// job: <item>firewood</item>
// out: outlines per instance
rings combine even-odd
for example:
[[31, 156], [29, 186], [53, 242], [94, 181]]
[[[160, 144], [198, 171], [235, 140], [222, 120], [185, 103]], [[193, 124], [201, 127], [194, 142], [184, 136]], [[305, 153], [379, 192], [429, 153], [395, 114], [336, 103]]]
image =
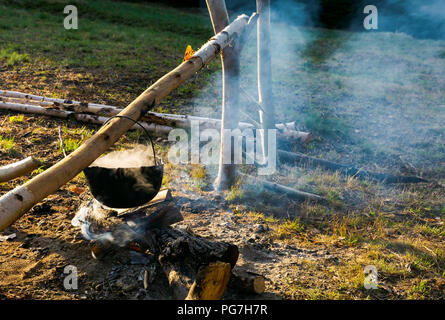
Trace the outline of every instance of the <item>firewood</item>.
[[[107, 255], [115, 250], [119, 247], [123, 247], [132, 241], [136, 241], [147, 246], [152, 244], [150, 243], [145, 243], [145, 239], [139, 234], [135, 232], [126, 224], [122, 224], [109, 231], [110, 234], [114, 240], [110, 242], [109, 237], [98, 240], [92, 241], [90, 245], [93, 258], [101, 260]], [[154, 212], [147, 216], [135, 219], [133, 222], [138, 228], [142, 232], [149, 233], [150, 230], [167, 228], [169, 226], [183, 220], [183, 218], [178, 209], [174, 205], [170, 205]], [[151, 238], [147, 238], [147, 242], [151, 240]], [[135, 210], [133, 214], [138, 213]]]
[[196, 278], [190, 289], [186, 298], [186, 300], [220, 300], [230, 279], [230, 272], [231, 268], [229, 263], [217, 261], [209, 264], [209, 265], [200, 267], [200, 269], [198, 270]]
[[191, 59], [183, 62], [176, 68], [161, 78], [146, 90], [120, 113], [122, 117], [113, 119], [67, 157], [48, 169], [22, 185], [7, 193], [0, 198], [0, 230], [4, 229], [13, 223], [34, 205], [57, 190], [63, 185], [72, 179], [95, 160], [113, 144], [134, 125], [134, 120], [138, 120], [156, 104], [185, 81], [191, 77], [205, 65], [215, 58], [220, 51], [232, 42], [235, 37], [240, 34], [247, 23], [248, 18], [245, 14], [237, 18], [221, 32], [216, 35], [196, 52]]
[[[96, 124], [102, 124], [108, 121], [110, 119], [108, 117], [100, 116], [96, 115], [75, 113], [76, 112], [56, 109], [52, 109], [46, 108], [40, 106], [29, 104], [22, 104], [6, 102], [0, 102], [0, 109], [26, 113], [38, 114], [60, 118], [66, 119], [73, 118], [78, 121], [81, 122]], [[154, 123], [149, 123], [141, 122], [141, 124], [147, 131], [152, 133], [156, 135], [166, 135], [174, 128], [161, 125]], [[128, 130], [141, 130], [140, 126], [135, 124]]]
[[263, 276], [255, 273], [244, 271], [240, 271], [234, 269], [230, 278], [229, 287], [233, 288], [241, 292], [248, 294], [258, 294], [256, 295], [262, 294], [265, 290], [265, 280]]
[[161, 189], [157, 195], [149, 202], [149, 205], [151, 205], [166, 201], [169, 201], [173, 199], [170, 189]]
[[[103, 124], [110, 117], [118, 114], [122, 109], [118, 107], [112, 106], [89, 103], [30, 95], [20, 92], [0, 90], [0, 109], [8, 110], [18, 112], [37, 114], [62, 118], [73, 118], [77, 121], [96, 124]], [[156, 135], [167, 135], [174, 128], [179, 128], [190, 129], [193, 120], [199, 123], [200, 128], [213, 128], [220, 129], [221, 125], [221, 120], [212, 118], [184, 115], [148, 112], [142, 117], [140, 122], [146, 130]], [[275, 124], [275, 128], [278, 130], [277, 135], [279, 139], [291, 142], [296, 141], [307, 143], [311, 140], [311, 135], [307, 132], [298, 131], [295, 126], [295, 122]], [[239, 122], [239, 129], [243, 130], [248, 128], [255, 129], [255, 126], [246, 122]], [[131, 129], [136, 131], [141, 129], [138, 125], [134, 125]], [[35, 99], [30, 99], [24, 97], [30, 97]]]
[[41, 165], [40, 161], [30, 156], [20, 161], [6, 165], [7, 166], [0, 167], [0, 182], [5, 182], [24, 175], [36, 169]]
[[185, 299], [188, 295], [193, 283], [197, 278], [200, 267], [209, 265], [210, 263], [219, 261], [228, 264], [232, 269], [237, 261], [239, 253], [237, 246], [230, 243], [214, 241], [209, 239], [202, 238], [185, 231], [173, 228], [168, 228], [160, 230], [153, 230], [153, 244], [150, 249], [151, 252], [159, 255], [158, 261], [167, 277], [175, 299]]
[[239, 172], [238, 175], [245, 180], [248, 184], [253, 185], [258, 185], [270, 191], [285, 195], [289, 198], [301, 201], [307, 200], [321, 202], [326, 202], [326, 199], [321, 196], [314, 194], [305, 192], [298, 190], [282, 185], [264, 180]]

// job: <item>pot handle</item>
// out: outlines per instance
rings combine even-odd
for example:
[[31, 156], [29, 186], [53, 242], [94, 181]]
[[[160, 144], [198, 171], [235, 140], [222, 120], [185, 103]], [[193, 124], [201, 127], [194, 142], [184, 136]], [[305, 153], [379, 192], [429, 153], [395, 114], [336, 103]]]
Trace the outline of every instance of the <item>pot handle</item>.
[[159, 164], [156, 158], [155, 150], [153, 141], [150, 135], [147, 130], [142, 124], [135, 120], [127, 116], [119, 115], [115, 115], [107, 119], [103, 124], [104, 127], [108, 122], [114, 118], [124, 118], [132, 121], [143, 129], [147, 135], [151, 143], [153, 154], [155, 165]]

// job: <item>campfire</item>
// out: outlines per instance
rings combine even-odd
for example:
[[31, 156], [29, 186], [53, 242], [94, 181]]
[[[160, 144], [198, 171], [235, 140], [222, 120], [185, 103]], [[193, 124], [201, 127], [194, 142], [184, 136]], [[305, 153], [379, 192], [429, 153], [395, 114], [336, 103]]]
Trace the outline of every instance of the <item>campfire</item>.
[[145, 264], [141, 278], [146, 289], [153, 280], [155, 270], [162, 270], [163, 274], [169, 285], [174, 299], [220, 299], [228, 285], [236, 290], [252, 294], [260, 294], [265, 290], [264, 277], [258, 274], [233, 272], [233, 268], [236, 264], [239, 254], [238, 247], [234, 244], [202, 238], [194, 234], [192, 230], [171, 226], [184, 220], [169, 189], [163, 189], [154, 199], [144, 206], [128, 209], [112, 209], [104, 206], [95, 199], [89, 201], [81, 206], [71, 223], [75, 226], [79, 227], [84, 238], [90, 241], [91, 253], [93, 258], [101, 260], [111, 259], [120, 252], [132, 252], [131, 261], [136, 260]]

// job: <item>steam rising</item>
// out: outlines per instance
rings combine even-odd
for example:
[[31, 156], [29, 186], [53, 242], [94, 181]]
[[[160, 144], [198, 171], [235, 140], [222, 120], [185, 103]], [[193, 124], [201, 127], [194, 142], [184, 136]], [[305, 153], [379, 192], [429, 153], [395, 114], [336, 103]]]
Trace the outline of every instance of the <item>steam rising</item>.
[[107, 168], [131, 168], [147, 166], [154, 166], [155, 164], [152, 147], [150, 146], [139, 145], [132, 149], [121, 151], [115, 151], [97, 159], [90, 166], [95, 166]]

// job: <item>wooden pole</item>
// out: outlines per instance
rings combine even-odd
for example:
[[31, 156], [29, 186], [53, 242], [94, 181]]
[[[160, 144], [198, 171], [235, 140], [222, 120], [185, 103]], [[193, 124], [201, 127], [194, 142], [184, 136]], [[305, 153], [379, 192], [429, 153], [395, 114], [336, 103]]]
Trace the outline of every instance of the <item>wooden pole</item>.
[[[12, 190], [0, 198], [0, 231], [9, 226], [33, 206], [50, 194], [54, 193], [59, 188], [73, 178], [96, 159], [112, 145], [127, 131], [134, 125], [134, 121], [124, 118], [115, 118], [102, 128], [75, 151], [52, 167], [20, 186]], [[216, 57], [220, 50], [226, 47], [235, 37], [240, 35], [248, 21], [247, 15], [241, 15], [236, 20], [215, 36], [197, 51], [192, 58], [182, 63], [172, 71], [165, 75], [146, 90], [122, 111], [119, 115], [138, 120], [157, 103], [184, 82], [191, 77], [206, 64]]]
[[272, 86], [272, 73], [270, 47], [270, 0], [256, 0], [257, 12], [259, 16], [257, 24], [257, 71], [259, 104], [262, 106], [259, 112], [261, 126], [264, 131], [262, 135], [262, 147], [264, 157], [268, 156], [267, 143], [267, 129], [275, 129], [275, 108], [273, 103]]
[[[233, 129], [238, 128], [239, 116], [238, 117], [239, 87], [239, 52], [236, 42], [222, 50], [221, 59], [222, 67], [223, 89], [222, 116], [221, 129], [220, 152], [218, 174], [214, 186], [216, 190], [227, 190], [235, 180], [236, 166], [232, 161], [231, 135], [225, 135], [226, 129]], [[209, 13], [215, 34], [221, 31], [225, 26], [229, 24], [229, 18], [224, 0], [206, 0]], [[229, 153], [231, 159], [227, 159]]]

